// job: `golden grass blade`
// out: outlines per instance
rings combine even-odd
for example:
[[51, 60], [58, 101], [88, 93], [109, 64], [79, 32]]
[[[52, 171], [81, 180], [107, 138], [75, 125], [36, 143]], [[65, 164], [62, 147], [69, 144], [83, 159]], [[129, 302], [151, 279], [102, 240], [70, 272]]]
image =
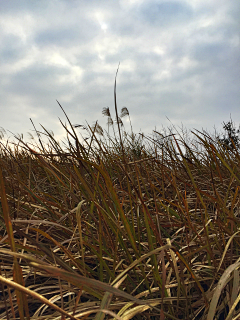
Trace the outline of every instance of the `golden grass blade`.
[[[238, 261], [231, 265], [225, 270], [218, 283], [215, 289], [214, 294], [211, 301], [207, 317], [207, 320], [213, 320], [215, 315], [215, 313], [217, 306], [218, 301], [221, 293], [223, 289], [229, 281], [230, 279], [229, 277], [232, 272], [240, 266], [240, 262]], [[231, 309], [231, 312], [229, 312], [228, 317], [225, 319], [228, 320], [235, 308], [237, 304], [240, 299], [240, 295], [239, 295], [238, 299], [235, 301]]]
[[239, 231], [235, 232], [229, 239], [224, 249], [223, 256], [222, 254], [221, 260], [218, 267], [217, 271], [218, 273], [222, 265], [224, 259], [226, 255], [228, 249], [232, 242], [232, 241], [236, 235], [240, 233], [240, 229]]
[[[30, 229], [35, 231], [40, 234], [41, 234], [47, 239], [51, 240], [55, 245], [61, 249], [75, 266], [80, 272], [84, 273], [84, 267], [82, 270], [82, 267], [77, 263], [75, 261], [74, 257], [69, 250], [68, 250], [57, 241], [48, 234], [40, 229], [36, 228], [30, 228]], [[66, 263], [62, 262], [61, 264], [66, 267], [66, 270], [72, 271], [72, 270]], [[59, 263], [59, 258], [58, 261]]]
[[168, 244], [166, 245], [161, 247], [153, 250], [154, 251], [149, 252], [146, 254], [137, 259], [121, 273], [120, 273], [112, 283], [112, 285], [113, 285], [123, 277], [131, 270], [136, 266], [142, 262], [144, 260], [149, 257], [153, 255], [155, 255], [160, 252], [168, 249], [172, 248], [172, 245]]
[[[52, 303], [47, 299], [41, 295], [19, 284], [13, 281], [7, 279], [1, 276], [0, 277], [0, 282], [4, 283], [4, 284], [9, 286], [17, 290], [25, 295], [29, 295], [40, 301], [45, 304], [54, 309], [63, 315], [67, 316], [68, 317], [73, 320], [78, 320], [77, 318], [69, 314], [57, 306]], [[25, 319], [24, 317], [23, 319]]]
[[[5, 185], [1, 167], [0, 168], [0, 187], [1, 203], [3, 211], [3, 214], [8, 235], [8, 238], [10, 242], [10, 246], [12, 251], [15, 252], [15, 243], [12, 225], [9, 209], [7, 198], [6, 196]], [[27, 298], [21, 291], [16, 290], [16, 294], [20, 319], [23, 320], [25, 319], [24, 314], [25, 314], [27, 319], [31, 319], [29, 317], [29, 311], [28, 307]], [[13, 269], [13, 276], [15, 281], [21, 285], [24, 286], [24, 282], [22, 274], [22, 270], [15, 256], [14, 258]]]
[[[235, 269], [233, 272], [233, 280], [232, 291], [231, 298], [229, 302], [229, 320], [232, 320], [232, 318], [236, 312], [234, 310], [237, 304], [234, 302], [238, 301], [238, 297], [239, 287], [240, 283], [239, 270]], [[233, 308], [234, 303], [235, 303], [235, 307]], [[232, 307], [234, 311], [232, 313]]]
[[121, 297], [134, 302], [141, 305], [148, 305], [148, 301], [146, 300], [140, 300], [136, 298], [131, 295], [113, 287], [105, 283], [79, 275], [67, 272], [67, 271], [54, 267], [51, 266], [41, 265], [34, 262], [30, 262], [30, 265], [38, 269], [46, 272], [54, 277], [59, 277], [62, 279], [67, 281], [80, 288], [84, 286], [86, 290], [90, 288], [111, 293], [119, 297]]
[[[177, 260], [173, 250], [172, 251], [170, 247], [170, 253], [172, 260], [174, 268], [177, 281], [178, 285], [177, 290], [177, 297], [179, 298], [180, 296], [182, 284], [181, 281], [178, 268], [177, 265]], [[170, 246], [171, 244], [171, 243], [170, 239], [167, 239], [167, 242]], [[179, 299], [177, 302], [179, 308]]]
[[89, 307], [90, 310], [88, 311], [82, 312], [79, 314], [76, 315], [79, 317], [83, 317], [80, 319], [84, 319], [84, 320], [88, 318], [88, 315], [93, 314], [91, 313], [101, 312], [105, 314], [109, 315], [117, 319], [118, 320], [122, 320], [122, 318], [117, 315], [117, 314], [110, 310], [104, 309], [92, 309], [92, 311]]
[[[108, 308], [113, 297], [113, 295], [112, 293], [106, 292], [101, 302], [100, 308], [103, 309], [108, 309]], [[119, 288], [119, 287], [126, 278], [128, 276], [126, 275], [117, 282], [115, 282], [114, 288]], [[105, 315], [104, 314], [102, 311], [96, 315], [95, 320], [103, 320]], [[116, 314], [117, 318], [120, 318], [117, 316]]]
[[[32, 238], [27, 234], [23, 232], [20, 228], [15, 226], [15, 228], [19, 234], [28, 239], [30, 243], [34, 245], [45, 254], [47, 255], [50, 260], [51, 261], [55, 261], [66, 270], [70, 271], [71, 272], [73, 271], [70, 266], [66, 263], [60, 258], [56, 255], [45, 245], [38, 241], [37, 241], [33, 238]], [[43, 232], [41, 229], [39, 232]], [[32, 228], [33, 230], [35, 229], [33, 228]], [[38, 230], [37, 228], [36, 230]], [[10, 252], [9, 254], [11, 254]], [[53, 258], [54, 256], [54, 260]]]
[[78, 204], [76, 212], [76, 216], [78, 225], [79, 234], [80, 238], [80, 242], [81, 250], [82, 257], [81, 257], [83, 265], [83, 275], [86, 276], [85, 262], [84, 258], [85, 250], [83, 243], [82, 229], [81, 218], [81, 208], [82, 206], [85, 202], [85, 200], [83, 200]]
[[11, 249], [14, 253], [15, 251], [15, 243], [14, 238], [12, 224], [9, 209], [8, 203], [6, 195], [4, 179], [3, 180], [2, 170], [0, 166], [0, 188], [1, 202], [5, 224], [7, 231], [10, 243]]
[[[135, 316], [142, 313], [150, 308], [151, 307], [147, 305], [143, 305], [141, 306], [137, 306], [126, 311], [121, 317], [122, 320], [129, 320], [133, 318]], [[152, 303], [151, 306], [155, 306], [159, 304], [160, 303]]]

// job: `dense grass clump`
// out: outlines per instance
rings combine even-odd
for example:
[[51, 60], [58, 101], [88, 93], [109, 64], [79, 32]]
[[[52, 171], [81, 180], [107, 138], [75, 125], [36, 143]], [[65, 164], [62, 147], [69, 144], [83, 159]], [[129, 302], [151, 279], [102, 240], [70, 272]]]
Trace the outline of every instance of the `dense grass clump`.
[[0, 287], [0, 319], [6, 319], [211, 319], [237, 319], [239, 312], [239, 253], [240, 247], [239, 232], [240, 216], [239, 201], [240, 159], [237, 147], [233, 144], [230, 148], [204, 132], [195, 132], [191, 141], [179, 132], [172, 130], [163, 134], [155, 131], [153, 136], [137, 135], [124, 129], [121, 118], [130, 115], [125, 107], [114, 125], [109, 109], [105, 108], [102, 113], [108, 117], [108, 129], [105, 133], [97, 122], [93, 127], [73, 125], [67, 117], [68, 125], [61, 123], [66, 131], [66, 144], [59, 143], [51, 132], [44, 130], [49, 141], [43, 144], [40, 133], [38, 143], [29, 144], [20, 139], [17, 144], [1, 143], [0, 154], [0, 176], [1, 196], [0, 219]]

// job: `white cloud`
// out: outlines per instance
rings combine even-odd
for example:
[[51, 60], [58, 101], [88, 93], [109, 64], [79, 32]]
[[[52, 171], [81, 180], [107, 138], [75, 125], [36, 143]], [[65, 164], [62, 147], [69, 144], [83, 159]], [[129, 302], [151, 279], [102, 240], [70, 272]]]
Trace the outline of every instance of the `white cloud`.
[[20, 38], [24, 45], [25, 44], [26, 44], [29, 39], [32, 35], [35, 24], [34, 18], [29, 14], [24, 14], [20, 16], [16, 15], [12, 16], [9, 14], [4, 15], [4, 13], [1, 17], [0, 23], [1, 31], [1, 35], [13, 35]]

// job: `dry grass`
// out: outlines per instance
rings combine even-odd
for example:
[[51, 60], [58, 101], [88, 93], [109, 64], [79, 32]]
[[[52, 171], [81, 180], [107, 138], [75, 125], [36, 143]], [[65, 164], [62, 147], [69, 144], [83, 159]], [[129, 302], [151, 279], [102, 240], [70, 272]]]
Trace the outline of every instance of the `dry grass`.
[[[40, 140], [33, 147], [21, 141], [10, 148], [9, 142], [0, 144], [0, 183], [1, 187], [0, 244], [0, 319], [7, 319], [209, 319], [237, 319], [239, 312], [239, 251], [240, 247], [239, 232], [239, 201], [240, 157], [237, 149], [227, 149], [205, 133], [196, 133], [190, 145], [179, 133], [171, 131], [164, 136], [156, 132], [154, 137], [126, 133], [119, 119], [112, 138], [109, 133], [109, 129], [115, 128], [109, 110], [105, 108], [103, 112], [108, 118], [108, 130], [105, 134], [99, 125], [85, 128], [88, 138], [84, 142], [78, 133], [79, 127], [68, 122], [68, 126], [62, 123], [67, 133], [67, 142], [64, 148], [56, 141], [52, 133], [44, 131], [49, 141], [45, 144]], [[120, 116], [129, 116], [126, 107]]]

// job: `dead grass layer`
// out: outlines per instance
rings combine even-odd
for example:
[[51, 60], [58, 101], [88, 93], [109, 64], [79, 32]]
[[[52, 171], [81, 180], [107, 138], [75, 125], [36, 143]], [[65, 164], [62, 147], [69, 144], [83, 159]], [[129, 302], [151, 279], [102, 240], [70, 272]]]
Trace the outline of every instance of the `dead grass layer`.
[[[62, 123], [67, 135], [65, 147], [55, 140], [53, 134], [45, 130], [48, 141], [45, 145], [40, 138], [34, 146], [21, 141], [12, 145], [2, 142], [0, 152], [0, 178], [1, 192], [0, 227], [0, 319], [209, 319], [237, 319], [239, 315], [239, 253], [240, 247], [239, 230], [240, 220], [239, 199], [240, 157], [237, 149], [228, 149], [203, 132], [196, 132], [190, 144], [177, 132], [172, 131], [164, 135], [156, 132], [151, 136], [128, 134], [119, 126], [112, 137], [97, 126], [84, 128], [88, 135], [88, 139], [80, 138], [78, 126], [73, 126], [70, 121], [67, 125]], [[111, 126], [110, 114], [105, 112]]]

